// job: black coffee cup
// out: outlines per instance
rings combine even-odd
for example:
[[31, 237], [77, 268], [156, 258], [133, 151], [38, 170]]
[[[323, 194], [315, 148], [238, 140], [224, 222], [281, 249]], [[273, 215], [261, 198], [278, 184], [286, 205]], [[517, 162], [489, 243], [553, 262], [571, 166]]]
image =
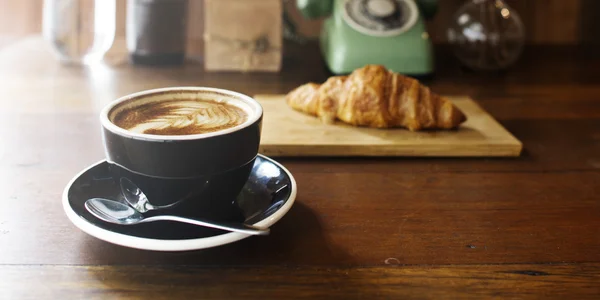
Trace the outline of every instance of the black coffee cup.
[[[258, 152], [260, 142], [263, 113], [262, 106], [251, 97], [235, 92], [221, 89], [201, 87], [177, 87], [150, 90], [128, 95], [109, 103], [102, 111], [100, 115], [106, 158], [114, 179], [121, 183], [132, 183], [144, 193], [152, 206], [182, 216], [210, 218], [216, 220], [239, 219], [238, 211], [235, 199], [248, 179]], [[193, 99], [201, 99], [223, 101], [243, 109], [247, 114], [246, 121], [236, 126], [208, 133], [184, 135], [157, 135], [136, 133], [117, 126], [112, 120], [116, 108], [142, 101], [150, 102], [176, 99], [184, 99], [188, 96]]]

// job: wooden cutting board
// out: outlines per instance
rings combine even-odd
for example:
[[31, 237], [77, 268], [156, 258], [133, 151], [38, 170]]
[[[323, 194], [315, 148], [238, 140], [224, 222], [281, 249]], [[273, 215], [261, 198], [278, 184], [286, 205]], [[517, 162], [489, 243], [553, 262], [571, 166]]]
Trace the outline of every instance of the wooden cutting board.
[[471, 99], [467, 97], [448, 97], [452, 102], [464, 112], [468, 119], [458, 130], [448, 131], [413, 132], [404, 129], [376, 129], [351, 126], [340, 122], [333, 124], [324, 124], [317, 118], [291, 109], [284, 101], [284, 95], [258, 95], [254, 97], [263, 107], [264, 115], [260, 153], [271, 157], [284, 156], [430, 156], [451, 157], [470, 156], [479, 157], [520, 156], [523, 144]]

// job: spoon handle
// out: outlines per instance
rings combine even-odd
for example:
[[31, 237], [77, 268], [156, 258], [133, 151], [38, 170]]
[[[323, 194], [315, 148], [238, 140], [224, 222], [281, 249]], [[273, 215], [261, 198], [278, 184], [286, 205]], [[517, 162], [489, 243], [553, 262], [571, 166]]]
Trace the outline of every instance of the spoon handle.
[[268, 235], [271, 229], [267, 228], [263, 229], [241, 223], [239, 224], [235, 223], [224, 225], [226, 224], [220, 224], [194, 219], [176, 216], [168, 215], [161, 215], [159, 216], [154, 216], [143, 219], [142, 222], [163, 221], [172, 221], [192, 224], [195, 225], [219, 229], [236, 232], [253, 235]]

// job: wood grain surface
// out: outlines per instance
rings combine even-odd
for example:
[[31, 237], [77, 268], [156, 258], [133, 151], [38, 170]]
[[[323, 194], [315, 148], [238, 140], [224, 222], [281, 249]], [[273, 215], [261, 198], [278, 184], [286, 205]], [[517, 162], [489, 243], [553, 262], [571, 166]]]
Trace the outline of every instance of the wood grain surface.
[[359, 127], [337, 122], [333, 124], [325, 124], [315, 117], [294, 110], [285, 103], [285, 95], [254, 95], [255, 99], [261, 103], [264, 113], [260, 152], [271, 157], [287, 156], [402, 156], [419, 157], [423, 156], [454, 157], [470, 156], [482, 157], [519, 156], [524, 145], [503, 127], [488, 113], [479, 106], [474, 100], [464, 96], [453, 96], [448, 98], [467, 116], [467, 121], [455, 130], [443, 130], [411, 132], [403, 128], [381, 129]]
[[213, 86], [250, 94], [282, 94], [307, 81], [322, 81], [328, 76], [315, 45], [289, 46], [281, 74], [204, 73], [201, 66], [190, 64], [180, 68], [134, 68], [122, 62], [85, 68], [58, 65], [39, 37], [33, 37], [0, 49], [0, 258], [0, 299], [93, 299], [188, 298], [233, 299], [249, 298], [378, 299], [470, 299], [492, 298], [515, 299], [596, 299], [599, 292], [600, 232], [600, 60], [595, 49], [555, 47], [527, 47], [522, 63], [503, 73], [473, 73], [460, 69], [445, 48], [438, 48], [436, 76], [425, 82], [442, 94], [469, 95], [526, 146], [519, 157], [508, 158], [370, 157], [284, 157], [276, 158], [294, 174], [299, 188], [297, 201], [288, 214], [272, 228], [272, 234], [206, 250], [178, 253], [141, 251], [113, 245], [86, 235], [69, 222], [61, 207], [61, 190], [79, 170], [103, 158], [98, 110], [117, 97], [143, 89], [179, 85]]
[[[317, 299], [421, 299], [425, 298], [444, 299], [475, 299], [488, 298], [501, 299], [568, 298], [576, 296], [594, 299], [600, 292], [597, 280], [600, 275], [600, 264], [564, 265], [500, 265], [478, 266], [401, 266], [391, 257], [386, 266], [338, 268], [316, 267], [221, 268], [154, 266], [11, 266], [0, 269], [0, 275], [9, 279], [0, 282], [0, 298], [5, 299], [61, 299], [66, 295], [71, 299], [282, 299], [296, 298]], [[57, 286], [45, 285], [32, 289], [30, 282], [56, 282], [55, 278], [62, 278]], [[294, 295], [290, 295], [290, 287], [298, 292]], [[173, 282], [180, 283], [174, 289]], [[579, 292], [574, 295], [574, 288]]]

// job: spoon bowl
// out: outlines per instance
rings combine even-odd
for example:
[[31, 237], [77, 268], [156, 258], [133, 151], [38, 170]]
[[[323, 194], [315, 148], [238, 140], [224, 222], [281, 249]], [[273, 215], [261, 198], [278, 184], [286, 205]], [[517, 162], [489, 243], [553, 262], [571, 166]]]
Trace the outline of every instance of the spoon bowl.
[[261, 228], [241, 223], [215, 223], [215, 222], [169, 215], [158, 215], [147, 217], [135, 209], [123, 203], [117, 201], [101, 198], [91, 198], [86, 201], [84, 205], [89, 212], [96, 217], [106, 222], [122, 225], [131, 225], [149, 222], [162, 221], [170, 221], [181, 222], [201, 226], [253, 235], [268, 235], [270, 231], [269, 228]]
[[175, 203], [163, 206], [154, 206], [149, 202], [148, 198], [142, 190], [130, 180], [124, 177], [120, 179], [121, 191], [127, 203], [136, 210], [141, 213], [144, 213], [153, 210], [168, 208], [172, 207], [176, 205], [182, 201], [175, 202]]

